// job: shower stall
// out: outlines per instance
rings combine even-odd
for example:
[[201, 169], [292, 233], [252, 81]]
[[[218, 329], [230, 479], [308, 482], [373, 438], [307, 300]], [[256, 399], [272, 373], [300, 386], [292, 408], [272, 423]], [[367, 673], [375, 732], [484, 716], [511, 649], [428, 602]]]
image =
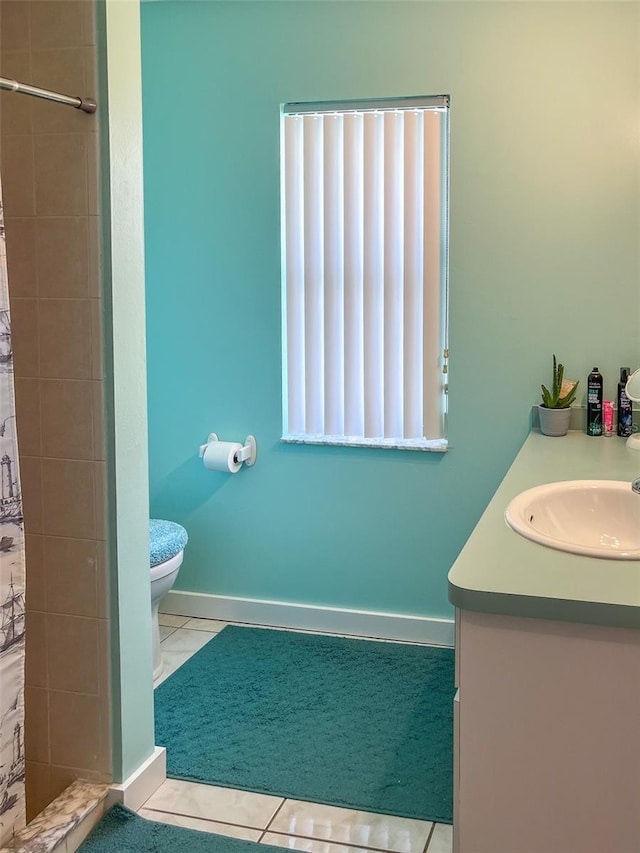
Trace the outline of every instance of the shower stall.
[[148, 512], [141, 75], [139, 2], [131, 0], [0, 0], [0, 174], [2, 183], [8, 303], [0, 305], [0, 366], [14, 383], [1, 385], [0, 456], [0, 511], [20, 502], [20, 517], [11, 519], [12, 530], [0, 530], [0, 593], [13, 628], [3, 629], [14, 651], [11, 678], [0, 668], [1, 723], [0, 746], [0, 846], [27, 821], [25, 835], [45, 837], [48, 815], [70, 814], [66, 828], [76, 826], [81, 798], [107, 795], [136, 809], [164, 779], [164, 751], [154, 747]]
[[0, 534], [0, 845], [62, 792], [77, 777], [104, 783], [112, 780], [107, 589], [105, 421], [105, 375], [102, 338], [101, 223], [98, 174], [101, 114], [91, 114], [89, 103], [76, 104], [75, 93], [97, 93], [96, 3], [48, 0], [0, 0], [0, 176], [2, 184], [4, 220], [0, 257], [0, 434], [1, 473]]

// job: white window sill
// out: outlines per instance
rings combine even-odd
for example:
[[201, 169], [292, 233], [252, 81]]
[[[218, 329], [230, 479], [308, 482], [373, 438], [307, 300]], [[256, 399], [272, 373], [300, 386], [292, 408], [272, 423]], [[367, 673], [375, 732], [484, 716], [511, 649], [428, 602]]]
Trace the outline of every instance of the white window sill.
[[404, 439], [382, 438], [369, 438], [357, 436], [332, 436], [308, 434], [286, 434], [281, 437], [282, 443], [333, 446], [358, 447], [405, 450], [428, 452], [439, 452], [443, 453], [448, 451], [448, 443], [446, 439]]

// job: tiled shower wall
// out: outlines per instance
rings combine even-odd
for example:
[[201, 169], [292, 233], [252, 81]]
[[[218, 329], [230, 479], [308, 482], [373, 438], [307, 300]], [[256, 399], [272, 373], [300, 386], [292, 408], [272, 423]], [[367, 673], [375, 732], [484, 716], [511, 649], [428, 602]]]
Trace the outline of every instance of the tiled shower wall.
[[[64, 106], [4, 91], [0, 96], [0, 173], [3, 187], [16, 385], [17, 424], [27, 547], [27, 631], [26, 696], [27, 818], [32, 818], [77, 776], [110, 782], [110, 728], [108, 666], [105, 518], [105, 476], [98, 183], [98, 118]], [[96, 97], [96, 51], [93, 0], [0, 0], [0, 75], [67, 94]]]

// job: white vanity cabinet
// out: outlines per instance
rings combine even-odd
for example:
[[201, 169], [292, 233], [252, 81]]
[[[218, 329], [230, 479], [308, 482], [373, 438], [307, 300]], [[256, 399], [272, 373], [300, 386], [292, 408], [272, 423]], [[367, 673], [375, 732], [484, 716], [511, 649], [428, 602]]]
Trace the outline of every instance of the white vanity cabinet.
[[456, 608], [456, 674], [458, 691], [454, 708], [454, 853], [640, 853], [640, 560], [599, 559], [570, 553], [533, 542], [508, 528], [504, 512], [516, 495], [541, 484], [571, 480], [616, 480], [629, 484], [640, 472], [640, 454], [615, 437], [597, 439], [576, 431], [558, 439], [531, 433], [449, 572], [449, 599]]
[[454, 853], [640, 853], [640, 630], [490, 614], [457, 609], [457, 680], [454, 812]]

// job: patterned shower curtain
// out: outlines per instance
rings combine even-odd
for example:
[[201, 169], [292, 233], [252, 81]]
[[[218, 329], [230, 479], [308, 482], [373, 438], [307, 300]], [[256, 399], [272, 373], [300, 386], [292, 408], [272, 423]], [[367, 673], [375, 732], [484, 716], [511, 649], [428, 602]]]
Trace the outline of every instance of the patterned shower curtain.
[[25, 823], [24, 687], [25, 641], [25, 582], [24, 529], [19, 475], [15, 412], [15, 405], [4, 220], [0, 184], [0, 849]]

